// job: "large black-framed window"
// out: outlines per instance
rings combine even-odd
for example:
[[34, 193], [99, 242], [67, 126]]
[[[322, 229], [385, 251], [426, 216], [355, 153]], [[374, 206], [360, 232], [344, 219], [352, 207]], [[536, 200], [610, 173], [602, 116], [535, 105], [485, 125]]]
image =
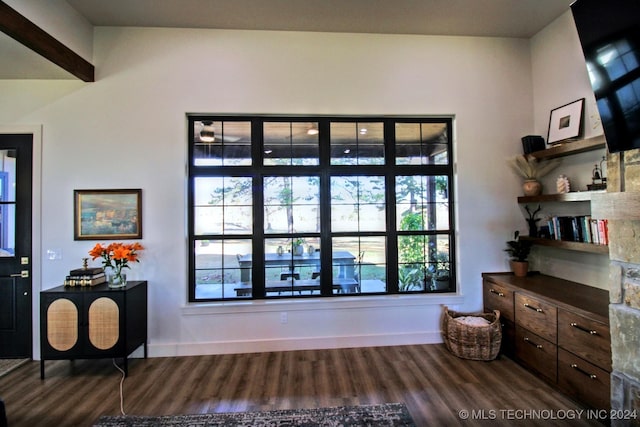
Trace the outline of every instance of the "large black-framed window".
[[390, 294], [456, 292], [452, 119], [447, 117], [285, 116], [189, 115], [188, 119], [188, 202], [189, 302], [206, 301], [289, 298], [337, 297]]

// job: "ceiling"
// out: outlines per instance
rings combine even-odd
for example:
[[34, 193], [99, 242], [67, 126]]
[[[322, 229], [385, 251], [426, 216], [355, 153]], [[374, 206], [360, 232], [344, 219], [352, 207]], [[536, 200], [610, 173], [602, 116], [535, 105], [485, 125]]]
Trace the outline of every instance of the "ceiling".
[[[107, 0], [66, 0], [72, 6], [94, 26], [118, 26], [231, 29], [364, 33], [503, 37], [529, 38], [565, 12], [574, 0]], [[0, 32], [0, 79], [32, 78], [47, 79], [73, 79], [72, 75], [43, 59]]]

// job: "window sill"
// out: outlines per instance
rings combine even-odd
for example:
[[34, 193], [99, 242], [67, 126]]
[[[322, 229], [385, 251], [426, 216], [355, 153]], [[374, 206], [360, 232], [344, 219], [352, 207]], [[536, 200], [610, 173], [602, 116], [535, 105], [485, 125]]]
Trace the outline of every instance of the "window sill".
[[287, 299], [237, 301], [227, 301], [199, 303], [189, 303], [181, 308], [181, 314], [189, 316], [210, 315], [212, 314], [278, 312], [284, 309], [288, 311], [329, 310], [357, 309], [382, 307], [386, 308], [433, 305], [458, 305], [464, 303], [464, 296], [456, 293], [439, 293], [437, 294], [424, 294], [390, 295], [354, 297], [342, 298]]

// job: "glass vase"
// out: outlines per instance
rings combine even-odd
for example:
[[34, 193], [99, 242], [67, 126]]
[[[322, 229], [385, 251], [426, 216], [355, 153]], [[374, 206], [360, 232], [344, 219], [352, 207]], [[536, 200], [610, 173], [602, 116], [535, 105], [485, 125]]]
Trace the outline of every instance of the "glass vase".
[[122, 271], [122, 267], [114, 267], [112, 268], [108, 268], [106, 273], [107, 277], [108, 285], [109, 288], [121, 288], [126, 286], [126, 273]]

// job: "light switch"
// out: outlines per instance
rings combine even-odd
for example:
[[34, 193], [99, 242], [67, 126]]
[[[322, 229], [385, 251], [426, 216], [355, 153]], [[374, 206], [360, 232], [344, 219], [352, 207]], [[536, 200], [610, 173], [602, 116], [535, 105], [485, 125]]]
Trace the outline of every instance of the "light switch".
[[62, 249], [58, 248], [54, 248], [56, 249], [48, 249], [47, 252], [47, 259], [50, 260], [62, 260]]

